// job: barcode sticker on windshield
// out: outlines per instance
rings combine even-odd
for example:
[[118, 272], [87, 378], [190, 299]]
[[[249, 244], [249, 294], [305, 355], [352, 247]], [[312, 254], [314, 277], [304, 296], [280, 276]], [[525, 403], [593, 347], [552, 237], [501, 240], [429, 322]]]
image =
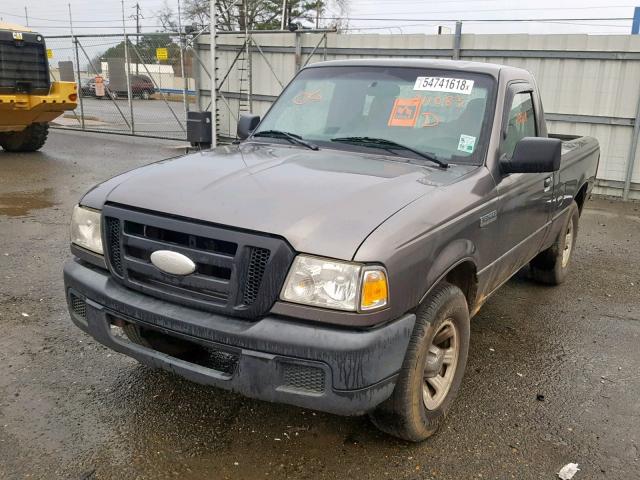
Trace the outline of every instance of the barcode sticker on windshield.
[[471, 93], [474, 84], [474, 80], [455, 78], [433, 77], [417, 77], [414, 87], [414, 90], [427, 91], [434, 91], [441, 92], [456, 93], [468, 95]]

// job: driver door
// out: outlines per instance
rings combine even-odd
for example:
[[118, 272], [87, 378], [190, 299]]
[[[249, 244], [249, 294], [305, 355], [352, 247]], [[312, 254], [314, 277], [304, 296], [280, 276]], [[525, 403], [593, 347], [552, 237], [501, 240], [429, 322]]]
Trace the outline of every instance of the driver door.
[[[546, 233], [553, 195], [553, 173], [513, 173], [502, 175], [498, 182], [499, 207], [498, 211], [500, 243], [503, 247], [499, 263], [496, 267], [495, 288], [502, 283], [534, 257], [538, 252]], [[534, 98], [534, 90], [529, 83], [517, 83], [510, 86], [506, 100], [502, 131], [501, 157], [511, 158], [518, 141], [525, 137], [535, 137], [539, 135], [539, 121]]]

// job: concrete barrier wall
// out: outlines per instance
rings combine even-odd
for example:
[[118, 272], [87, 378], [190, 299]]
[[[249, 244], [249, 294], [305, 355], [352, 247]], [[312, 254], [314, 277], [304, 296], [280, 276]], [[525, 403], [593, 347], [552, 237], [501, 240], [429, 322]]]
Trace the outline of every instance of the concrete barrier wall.
[[[598, 172], [598, 194], [622, 195], [626, 184], [630, 189], [629, 198], [640, 198], [640, 164], [637, 139], [640, 128], [635, 128], [640, 100], [640, 37], [628, 35], [486, 35], [462, 34], [457, 44], [455, 35], [384, 35], [376, 34], [356, 35], [318, 32], [314, 33], [278, 33], [252, 34], [248, 52], [245, 36], [237, 33], [219, 35], [217, 44], [218, 116], [220, 135], [234, 137], [237, 114], [247, 111], [264, 114], [281, 90], [304, 64], [323, 60], [354, 58], [389, 57], [453, 58], [510, 65], [527, 69], [535, 75], [541, 92], [550, 132], [595, 136], [600, 141], [602, 155]], [[204, 110], [209, 103], [210, 83], [207, 72], [200, 68], [200, 105]], [[209, 37], [202, 36], [197, 46], [198, 54], [209, 71]]]

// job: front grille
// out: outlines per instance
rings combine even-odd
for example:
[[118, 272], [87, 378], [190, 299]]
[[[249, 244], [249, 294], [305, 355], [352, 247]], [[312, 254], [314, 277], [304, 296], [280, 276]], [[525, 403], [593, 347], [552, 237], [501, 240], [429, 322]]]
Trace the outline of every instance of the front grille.
[[[145, 212], [106, 205], [103, 210], [105, 228], [103, 233], [107, 260], [114, 278], [129, 287], [163, 299], [210, 311], [246, 318], [257, 318], [266, 313], [276, 300], [294, 254], [292, 249], [282, 239]], [[182, 276], [169, 274], [157, 268], [150, 260], [151, 254], [158, 250], [168, 250], [180, 253], [190, 258], [197, 266], [191, 275]]]
[[323, 369], [315, 367], [303, 365], [285, 363], [283, 366], [284, 388], [294, 390], [312, 393], [322, 393], [325, 389], [325, 373]]
[[78, 317], [82, 319], [86, 319], [86, 304], [85, 300], [79, 297], [72, 293], [70, 294], [71, 304], [71, 309]]
[[45, 46], [43, 41], [37, 41], [37, 34], [22, 32], [23, 40], [15, 40], [10, 31], [2, 31], [0, 35], [0, 93], [39, 93], [44, 94], [48, 93], [50, 85], [47, 59]]

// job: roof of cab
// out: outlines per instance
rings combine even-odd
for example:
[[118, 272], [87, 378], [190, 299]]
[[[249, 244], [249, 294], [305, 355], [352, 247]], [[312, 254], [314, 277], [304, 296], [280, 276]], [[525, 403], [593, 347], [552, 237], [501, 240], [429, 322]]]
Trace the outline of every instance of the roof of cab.
[[425, 68], [466, 71], [471, 72], [489, 74], [497, 79], [501, 71], [509, 70], [515, 73], [530, 73], [525, 70], [514, 67], [490, 63], [455, 60], [423, 59], [413, 58], [377, 58], [375, 59], [336, 60], [314, 63], [304, 68], [311, 68], [329, 66], [351, 66], [402, 67]]

